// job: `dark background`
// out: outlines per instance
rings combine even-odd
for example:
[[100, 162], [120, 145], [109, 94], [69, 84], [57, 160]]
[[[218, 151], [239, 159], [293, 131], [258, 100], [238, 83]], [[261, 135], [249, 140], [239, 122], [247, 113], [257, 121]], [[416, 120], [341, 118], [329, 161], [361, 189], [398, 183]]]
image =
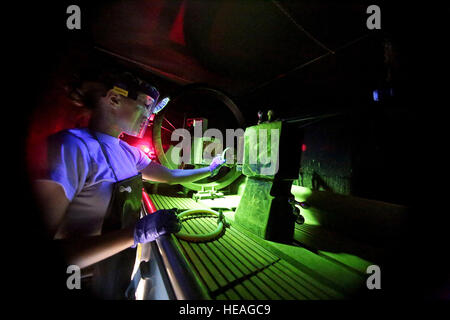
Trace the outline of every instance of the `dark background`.
[[[319, 169], [310, 164], [305, 165], [305, 178], [319, 173], [330, 191], [407, 205], [413, 208], [408, 234], [391, 263], [393, 272], [387, 276], [390, 286], [382, 297], [399, 299], [422, 298], [437, 298], [448, 280], [448, 253], [447, 164], [444, 157], [447, 146], [447, 126], [448, 58], [444, 49], [447, 36], [448, 8], [428, 2], [422, 5], [402, 1], [394, 5], [381, 2], [383, 31], [332, 58], [290, 74], [286, 66], [274, 66], [268, 71], [254, 74], [260, 68], [258, 64], [252, 65], [252, 56], [246, 56], [239, 60], [221, 59], [227, 52], [206, 55], [211, 60], [202, 61], [200, 69], [192, 65], [192, 73], [202, 81], [209, 80], [224, 87], [241, 107], [248, 124], [256, 123], [256, 110], [274, 108], [280, 118], [342, 112], [342, 116], [317, 123], [308, 129], [310, 159], [323, 157], [325, 164]], [[58, 76], [62, 61], [69, 61], [67, 55], [77, 55], [94, 44], [93, 33], [97, 14], [107, 2], [99, 1], [94, 8], [86, 1], [76, 1], [82, 8], [82, 31], [66, 30], [66, 8], [70, 3], [64, 1], [52, 3], [29, 3], [6, 10], [14, 19], [4, 20], [4, 69], [9, 71], [3, 78], [8, 85], [3, 93], [4, 149], [5, 184], [2, 188], [6, 255], [6, 271], [3, 275], [14, 274], [13, 296], [32, 295], [33, 300], [77, 298], [77, 293], [66, 291], [66, 267], [49, 241], [45, 237], [29, 185], [25, 149], [29, 124], [33, 119], [33, 113]], [[370, 100], [372, 89], [386, 87], [386, 72], [381, 44], [387, 36], [399, 54], [394, 78], [395, 98], [377, 104]], [[189, 53], [199, 50], [203, 57], [208, 48], [193, 40]], [[330, 159], [341, 159], [352, 167], [352, 175], [347, 174], [348, 166], [326, 162]], [[233, 79], [234, 72], [242, 66], [243, 60], [248, 70], [240, 70], [238, 85]], [[278, 52], [256, 57], [260, 63], [274, 58]], [[312, 48], [300, 56], [305, 59], [316, 54]], [[213, 75], [202, 78], [203, 68]], [[286, 36], [286, 47], [293, 40]], [[271, 82], [274, 76], [280, 80]]]

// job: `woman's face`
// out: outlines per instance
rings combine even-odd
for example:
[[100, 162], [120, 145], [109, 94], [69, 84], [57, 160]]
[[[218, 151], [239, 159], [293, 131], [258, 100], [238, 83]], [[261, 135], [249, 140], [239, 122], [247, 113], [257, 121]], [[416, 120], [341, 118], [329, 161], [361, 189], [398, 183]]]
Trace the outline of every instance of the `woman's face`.
[[146, 126], [148, 118], [150, 115], [150, 109], [154, 102], [154, 101], [150, 96], [143, 94], [139, 94], [136, 100], [135, 100], [121, 96], [120, 99], [120, 107], [116, 109], [116, 115], [119, 125], [125, 133], [133, 135], [138, 135], [141, 130], [143, 126]]

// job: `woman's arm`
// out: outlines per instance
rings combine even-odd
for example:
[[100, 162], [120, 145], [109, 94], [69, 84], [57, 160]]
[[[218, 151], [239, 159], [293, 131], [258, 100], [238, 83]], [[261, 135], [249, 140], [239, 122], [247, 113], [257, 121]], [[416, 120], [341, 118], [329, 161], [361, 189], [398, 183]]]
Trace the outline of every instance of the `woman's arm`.
[[152, 161], [148, 166], [141, 171], [143, 175], [144, 179], [171, 184], [193, 182], [207, 177], [211, 175], [210, 167], [206, 167], [197, 169], [169, 169], [157, 163]]
[[84, 237], [73, 239], [69, 239], [55, 240], [61, 247], [66, 256], [67, 263], [79, 266], [80, 268], [84, 268], [116, 254], [117, 253], [130, 247], [134, 244], [134, 226], [128, 228], [106, 233], [98, 236]]
[[[77, 265], [81, 268], [86, 267], [111, 256], [127, 248], [131, 247], [134, 243], [134, 227], [125, 229], [104, 234], [99, 236], [83, 237], [72, 239], [55, 240], [60, 244], [66, 257], [67, 263]], [[51, 238], [54, 238], [58, 228], [63, 219], [69, 203], [62, 186], [52, 181], [46, 180], [40, 180], [35, 183], [35, 194], [43, 215], [43, 220], [47, 227], [48, 233]]]

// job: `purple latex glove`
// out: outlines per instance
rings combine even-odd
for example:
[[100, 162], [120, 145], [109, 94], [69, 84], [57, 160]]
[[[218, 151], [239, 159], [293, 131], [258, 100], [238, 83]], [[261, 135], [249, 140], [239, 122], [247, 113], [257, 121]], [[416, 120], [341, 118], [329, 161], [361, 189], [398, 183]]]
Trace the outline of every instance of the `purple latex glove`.
[[209, 169], [211, 173], [211, 176], [213, 176], [217, 174], [220, 169], [220, 168], [226, 161], [223, 157], [222, 155], [219, 155], [214, 158], [209, 166]]
[[156, 240], [160, 236], [165, 234], [174, 233], [180, 231], [181, 227], [180, 221], [175, 213], [175, 210], [159, 210], [151, 214], [145, 216], [139, 220], [136, 224], [134, 231], [134, 242], [133, 249], [139, 243], [145, 243], [150, 242]]

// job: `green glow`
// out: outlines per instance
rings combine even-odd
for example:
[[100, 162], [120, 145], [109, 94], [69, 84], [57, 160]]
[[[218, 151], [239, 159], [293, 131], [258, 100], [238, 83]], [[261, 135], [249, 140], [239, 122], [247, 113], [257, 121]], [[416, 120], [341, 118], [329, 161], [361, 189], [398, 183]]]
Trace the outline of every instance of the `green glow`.
[[312, 190], [311, 189], [300, 186], [292, 185], [291, 192], [295, 197], [297, 201], [301, 201], [299, 202], [305, 201], [311, 196], [312, 192]]
[[176, 237], [183, 240], [193, 242], [203, 242], [212, 241], [218, 238], [221, 234], [224, 228], [223, 218], [220, 213], [213, 210], [207, 209], [190, 209], [192, 210], [187, 210], [179, 214], [178, 213], [178, 218], [182, 221], [182, 219], [188, 216], [193, 216], [207, 213], [218, 218], [219, 218], [217, 226], [215, 230], [211, 232], [209, 232], [202, 234], [191, 234], [187, 232], [179, 232], [175, 234]]
[[219, 198], [209, 199], [199, 199], [198, 202], [210, 208], [217, 209], [223, 208], [224, 209], [229, 209], [236, 208], [239, 204], [241, 197], [237, 195], [228, 195]]
[[[303, 202], [307, 201], [309, 197], [310, 197], [312, 193], [311, 189], [300, 186], [292, 185], [291, 192], [295, 197], [296, 201]], [[314, 209], [312, 208], [306, 209], [300, 208], [301, 213], [305, 219], [305, 224], [314, 225], [320, 225], [320, 223], [317, 219], [314, 213]]]
[[238, 188], [238, 195], [241, 196], [242, 196], [245, 188], [246, 182], [247, 181], [245, 181], [241, 183]]
[[[356, 296], [361, 288], [365, 288], [367, 266], [374, 263], [358, 256], [351, 243], [345, 246], [337, 245], [345, 240], [329, 235], [323, 227], [302, 226], [296, 228], [295, 238], [301, 245], [295, 245], [264, 240], [233, 222], [233, 211], [225, 208], [224, 215], [231, 224], [216, 240], [204, 243], [187, 241], [173, 237], [185, 256], [192, 270], [212, 299], [341, 299]], [[158, 208], [172, 208], [176, 203], [183, 208], [200, 208], [208, 205], [215, 208], [222, 206], [226, 208], [233, 202], [239, 203], [239, 196], [226, 196], [222, 198], [195, 201], [189, 198], [163, 196], [154, 194], [152, 198]], [[206, 235], [217, 228], [217, 219], [212, 216], [203, 216], [193, 219], [186, 219], [183, 223], [183, 232], [193, 235]], [[312, 193], [310, 189], [296, 186], [292, 190], [298, 201], [305, 201]], [[308, 214], [313, 215], [315, 209], [301, 210], [308, 219]], [[317, 230], [315, 236], [309, 231]]]
[[375, 264], [373, 263], [375, 262], [371, 262], [364, 259], [355, 255], [347, 253], [337, 253], [319, 250], [318, 253], [323, 256], [326, 257], [330, 258], [343, 264], [346, 265], [351, 268], [365, 274], [368, 266]]

